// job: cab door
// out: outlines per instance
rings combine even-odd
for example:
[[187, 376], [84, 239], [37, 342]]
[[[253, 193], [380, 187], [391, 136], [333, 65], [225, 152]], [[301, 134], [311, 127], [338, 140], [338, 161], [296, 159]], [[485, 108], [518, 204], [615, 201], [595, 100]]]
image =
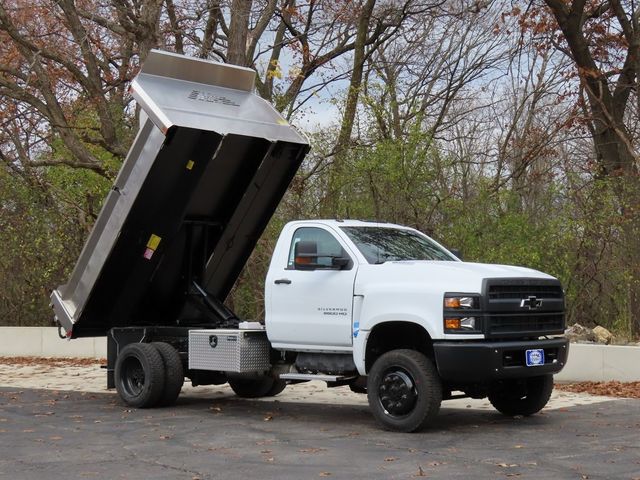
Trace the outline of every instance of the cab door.
[[[357, 268], [353, 260], [354, 256], [329, 229], [318, 226], [304, 226], [296, 229], [292, 236], [287, 260], [282, 262], [281, 266], [272, 265], [267, 276], [270, 303], [266, 319], [268, 337], [274, 347], [307, 350], [350, 350], [352, 345], [352, 317], [354, 285]], [[304, 269], [296, 268], [295, 255], [298, 242], [313, 243], [318, 247], [313, 269]], [[335, 257], [347, 259], [346, 265], [339, 267], [332, 265]]]

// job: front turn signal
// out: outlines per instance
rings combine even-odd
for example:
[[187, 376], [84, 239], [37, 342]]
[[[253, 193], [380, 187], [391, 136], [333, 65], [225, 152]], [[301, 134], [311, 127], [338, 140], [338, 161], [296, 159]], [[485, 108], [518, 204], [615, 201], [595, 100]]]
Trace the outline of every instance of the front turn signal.
[[444, 322], [445, 324], [445, 329], [450, 330], [457, 330], [461, 328], [461, 319], [459, 318], [445, 318]]

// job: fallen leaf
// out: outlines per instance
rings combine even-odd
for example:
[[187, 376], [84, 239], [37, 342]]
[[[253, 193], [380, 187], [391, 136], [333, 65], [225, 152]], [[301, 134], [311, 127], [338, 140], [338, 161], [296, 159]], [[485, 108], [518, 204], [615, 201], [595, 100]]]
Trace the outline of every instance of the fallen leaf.
[[263, 420], [266, 422], [267, 421], [271, 421], [273, 418], [274, 417], [270, 415], [266, 415], [268, 416], [265, 416]]
[[302, 453], [308, 453], [312, 454], [317, 453], [322, 451], [326, 451], [326, 449], [322, 448], [306, 448], [304, 449], [303, 449], [298, 450]]

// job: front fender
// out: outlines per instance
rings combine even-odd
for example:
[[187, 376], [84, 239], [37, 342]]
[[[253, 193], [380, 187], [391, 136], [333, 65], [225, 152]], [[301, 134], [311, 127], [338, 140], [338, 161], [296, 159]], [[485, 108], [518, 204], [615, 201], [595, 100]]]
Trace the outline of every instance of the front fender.
[[384, 315], [377, 316], [366, 323], [368, 329], [354, 328], [359, 323], [354, 321], [353, 342], [353, 354], [354, 362], [360, 375], [366, 375], [366, 355], [367, 345], [371, 333], [376, 326], [391, 322], [402, 322], [416, 325], [424, 329], [433, 340], [433, 333], [427, 327], [428, 324], [424, 318], [408, 314], [397, 314], [393, 316]]

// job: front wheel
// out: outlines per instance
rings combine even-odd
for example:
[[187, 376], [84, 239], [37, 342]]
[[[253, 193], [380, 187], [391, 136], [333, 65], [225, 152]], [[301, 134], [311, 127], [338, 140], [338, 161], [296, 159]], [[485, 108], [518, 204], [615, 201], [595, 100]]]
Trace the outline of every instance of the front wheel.
[[369, 374], [367, 381], [367, 392], [369, 404], [376, 421], [384, 428], [391, 430], [403, 432], [411, 432], [420, 430], [427, 426], [437, 415], [442, 401], [442, 385], [434, 364], [423, 354], [416, 351], [404, 349], [398, 349], [385, 353], [376, 360]]
[[532, 415], [540, 411], [549, 401], [553, 388], [553, 375], [544, 375], [518, 380], [501, 382], [490, 390], [488, 398], [495, 409], [507, 416], [521, 415], [526, 416]]

